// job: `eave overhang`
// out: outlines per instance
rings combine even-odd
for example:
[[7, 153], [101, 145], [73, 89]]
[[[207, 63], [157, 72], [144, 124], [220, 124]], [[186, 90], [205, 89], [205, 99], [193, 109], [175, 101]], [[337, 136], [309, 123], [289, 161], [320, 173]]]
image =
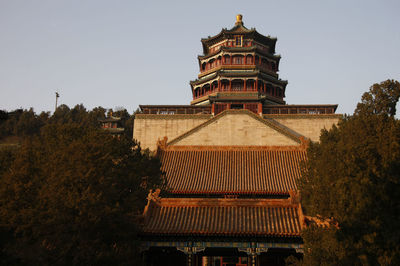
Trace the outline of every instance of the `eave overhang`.
[[203, 47], [203, 52], [206, 56], [208, 53], [208, 47], [225, 39], [233, 38], [236, 35], [242, 35], [246, 39], [253, 39], [262, 44], [267, 45], [270, 49], [270, 53], [273, 54], [275, 53], [275, 47], [277, 39], [269, 36], [265, 36], [259, 33], [254, 29], [248, 29], [242, 25], [238, 25], [227, 31], [227, 28], [222, 29], [220, 33], [212, 37], [206, 38], [201, 39]]
[[238, 77], [236, 78], [245, 77], [260, 77], [266, 80], [279, 85], [283, 86], [284, 89], [288, 83], [288, 81], [284, 80], [278, 79], [270, 74], [271, 73], [264, 73], [264, 71], [259, 69], [255, 69], [250, 71], [240, 71], [242, 72], [236, 71], [228, 71], [224, 69], [220, 69], [215, 72], [204, 78], [194, 80], [189, 82], [192, 87], [209, 81], [217, 77], [217, 76], [222, 77]]

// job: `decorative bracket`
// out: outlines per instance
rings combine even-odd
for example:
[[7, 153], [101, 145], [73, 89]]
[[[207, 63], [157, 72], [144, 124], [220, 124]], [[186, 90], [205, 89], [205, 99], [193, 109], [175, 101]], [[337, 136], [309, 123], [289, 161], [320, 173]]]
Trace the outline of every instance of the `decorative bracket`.
[[182, 252], [187, 255], [190, 255], [195, 254], [199, 252], [201, 252], [205, 250], [205, 247], [177, 247], [177, 251], [178, 250]]
[[248, 254], [249, 256], [256, 255], [260, 255], [262, 253], [268, 252], [268, 248], [238, 248], [239, 253], [240, 252], [244, 252]]
[[295, 248], [296, 253], [304, 253], [304, 249], [302, 248]]

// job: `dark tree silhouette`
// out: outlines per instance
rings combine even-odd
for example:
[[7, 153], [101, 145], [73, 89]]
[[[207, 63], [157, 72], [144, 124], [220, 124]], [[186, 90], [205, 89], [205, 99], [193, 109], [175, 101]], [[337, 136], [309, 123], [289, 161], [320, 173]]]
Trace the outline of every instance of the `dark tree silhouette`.
[[354, 115], [346, 117], [330, 130], [322, 132], [319, 143], [312, 143], [308, 151], [308, 159], [300, 185], [303, 206], [306, 214], [314, 216], [319, 215], [326, 218], [335, 218], [339, 224], [339, 229], [333, 228], [328, 229], [312, 226], [303, 232], [303, 236], [305, 243], [305, 254], [303, 264], [311, 265], [400, 265], [400, 225], [398, 221], [400, 214], [400, 122], [394, 118], [396, 111], [395, 107], [400, 95], [400, 85], [398, 81], [388, 80], [379, 84], [374, 84], [369, 91], [362, 96], [362, 101], [358, 105]]
[[58, 110], [71, 117], [61, 123], [51, 123], [42, 127], [40, 134], [26, 137], [11, 159], [0, 170], [0, 229], [2, 249], [0, 254], [3, 264], [46, 265], [90, 265], [133, 264], [138, 263], [137, 238], [138, 218], [143, 210], [148, 190], [160, 184], [160, 166], [159, 161], [140, 149], [136, 143], [126, 138], [116, 139], [97, 127], [91, 126], [83, 127], [79, 124], [84, 120], [76, 118], [87, 112], [78, 106], [73, 113], [65, 107]]

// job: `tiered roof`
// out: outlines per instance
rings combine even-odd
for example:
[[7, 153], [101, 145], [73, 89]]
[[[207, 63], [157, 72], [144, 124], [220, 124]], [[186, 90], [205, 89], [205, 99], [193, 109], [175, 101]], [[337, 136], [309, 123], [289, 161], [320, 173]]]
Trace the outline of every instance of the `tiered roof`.
[[223, 28], [220, 33], [214, 36], [206, 38], [201, 39], [203, 46], [203, 50], [204, 54], [208, 54], [208, 47], [213, 44], [218, 43], [218, 42], [231, 37], [237, 34], [245, 35], [245, 38], [253, 39], [259, 42], [268, 46], [271, 54], [275, 54], [275, 47], [277, 39], [273, 37], [263, 35], [259, 33], [253, 28], [249, 29], [244, 26], [241, 15], [237, 15], [237, 20], [234, 27], [230, 29]]
[[[280, 79], [277, 72], [279, 68], [280, 56], [275, 54], [275, 47], [277, 39], [269, 36], [265, 36], [257, 32], [254, 28], [249, 29], [244, 26], [241, 15], [238, 15], [234, 28], [228, 29], [223, 29], [219, 34], [201, 40], [204, 54], [198, 56], [200, 71], [197, 79], [190, 81], [193, 97], [192, 105], [220, 103], [224, 102], [225, 105], [247, 103], [252, 102], [264, 104], [272, 103], [277, 104], [284, 104], [285, 91], [288, 81]], [[259, 96], [254, 99], [247, 98], [248, 92], [256, 92]], [[231, 94], [232, 91], [236, 92], [231, 99], [227, 99], [223, 95], [227, 93]]]
[[300, 176], [300, 163], [306, 159], [306, 150], [299, 146], [279, 147], [261, 147], [257, 146], [249, 147], [219, 147], [205, 146], [201, 147], [189, 146], [186, 147], [172, 146], [168, 149], [159, 151], [159, 155], [162, 163], [162, 170], [165, 174], [167, 185], [167, 190], [173, 194], [236, 194], [289, 195], [290, 191], [297, 190], [296, 182]]
[[302, 215], [300, 206], [289, 199], [277, 199], [273, 200], [259, 199], [211, 199], [207, 198], [197, 199], [164, 198], [157, 201], [150, 200], [147, 208], [143, 230], [144, 234], [167, 236], [169, 235], [180, 236], [236, 236], [241, 237], [245, 236], [262, 237], [300, 237], [300, 233], [302, 226]]

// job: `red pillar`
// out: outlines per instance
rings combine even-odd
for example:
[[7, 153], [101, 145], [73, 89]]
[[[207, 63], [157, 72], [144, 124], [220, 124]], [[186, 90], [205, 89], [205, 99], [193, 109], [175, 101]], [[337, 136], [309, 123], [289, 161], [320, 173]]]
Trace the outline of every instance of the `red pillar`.
[[247, 81], [248, 80], [244, 80], [244, 91], [248, 90], [247, 89], [247, 83], [246, 85]]
[[213, 116], [215, 113], [215, 103], [213, 103], [212, 105], [212, 109], [211, 112]]
[[255, 91], [258, 91], [258, 79], [256, 79], [256, 85], [255, 83], [256, 87], [255, 85]]
[[218, 91], [221, 91], [221, 82], [222, 81], [218, 80]]
[[229, 80], [229, 91], [232, 91], [232, 80]]
[[258, 114], [262, 116], [262, 103], [258, 103]]

